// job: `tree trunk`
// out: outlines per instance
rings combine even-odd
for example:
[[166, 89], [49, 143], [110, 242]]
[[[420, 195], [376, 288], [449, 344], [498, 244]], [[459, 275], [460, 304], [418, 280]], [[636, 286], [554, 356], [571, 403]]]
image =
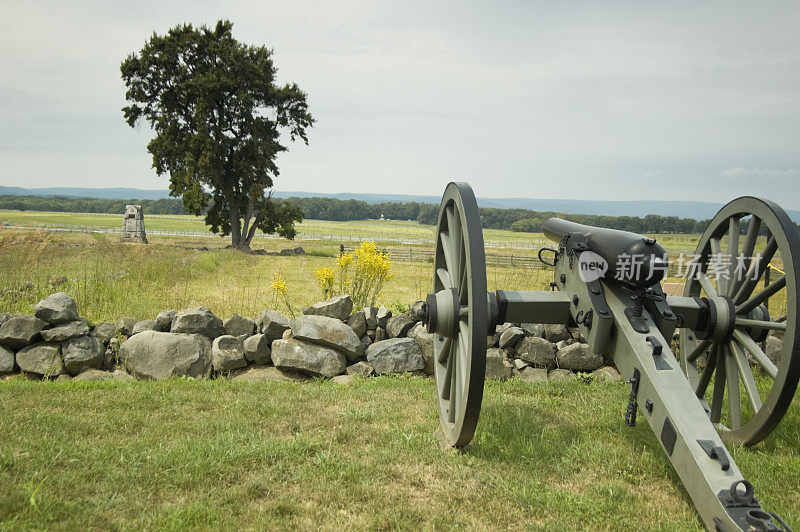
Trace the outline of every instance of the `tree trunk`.
[[244, 242], [241, 231], [241, 221], [238, 212], [238, 202], [230, 202], [230, 215], [231, 237], [231, 247], [244, 251], [249, 251], [250, 249], [248, 243]]

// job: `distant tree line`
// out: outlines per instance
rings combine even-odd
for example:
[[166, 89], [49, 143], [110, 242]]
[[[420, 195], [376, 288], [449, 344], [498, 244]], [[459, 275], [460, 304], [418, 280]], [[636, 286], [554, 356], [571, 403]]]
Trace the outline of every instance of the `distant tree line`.
[[50, 196], [46, 197], [36, 196], [8, 195], [0, 195], [0, 209], [8, 210], [89, 213], [122, 214], [128, 204], [142, 205], [145, 214], [188, 214], [180, 199], [167, 198], [155, 200], [146, 199], [122, 200], [111, 199], [79, 198], [64, 196]]
[[[550, 217], [558, 216], [583, 224], [642, 233], [702, 233], [710, 221], [670, 216], [648, 215], [644, 217], [565, 214], [518, 209], [480, 208], [482, 227], [523, 232], [540, 232], [542, 223]], [[439, 205], [411, 202], [389, 202], [373, 204], [357, 200], [342, 200], [331, 198], [302, 197], [284, 200], [272, 198], [273, 202], [280, 203], [286, 201], [299, 206], [307, 219], [342, 221], [373, 219], [408, 220], [430, 225], [438, 223]], [[126, 204], [141, 204], [145, 214], [188, 214], [180, 198], [172, 198], [153, 200], [117, 200], [82, 198], [58, 196], [48, 197], [4, 195], [0, 197], [0, 209], [65, 212], [122, 214]]]

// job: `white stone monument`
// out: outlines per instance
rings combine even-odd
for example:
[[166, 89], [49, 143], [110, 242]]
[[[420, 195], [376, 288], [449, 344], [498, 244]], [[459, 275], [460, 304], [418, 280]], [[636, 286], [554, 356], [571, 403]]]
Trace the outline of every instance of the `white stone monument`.
[[126, 205], [121, 237], [121, 241], [126, 242], [136, 242], [147, 243], [147, 240], [143, 216], [143, 211], [141, 205]]

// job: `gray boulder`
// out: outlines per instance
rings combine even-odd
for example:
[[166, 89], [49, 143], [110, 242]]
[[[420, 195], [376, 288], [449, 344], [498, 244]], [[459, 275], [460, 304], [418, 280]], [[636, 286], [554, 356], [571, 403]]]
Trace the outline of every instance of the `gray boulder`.
[[214, 315], [210, 310], [204, 307], [194, 307], [177, 312], [172, 322], [171, 329], [171, 333], [200, 334], [212, 339], [225, 334], [222, 320]]
[[138, 322], [137, 318], [130, 316], [126, 316], [118, 319], [116, 323], [116, 332], [124, 336], [130, 336], [136, 323]]
[[558, 350], [556, 355], [557, 363], [560, 368], [566, 369], [574, 371], [590, 372], [600, 368], [603, 364], [603, 357], [599, 354], [593, 353], [588, 344], [577, 343], [573, 343]]
[[566, 369], [559, 368], [553, 370], [548, 373], [548, 379], [553, 382], [562, 381], [568, 381], [577, 380], [577, 375], [571, 371]]
[[365, 316], [363, 312], [354, 312], [347, 320], [347, 325], [350, 326], [358, 337], [361, 337], [365, 335], [367, 330], [367, 324]]
[[135, 324], [131, 332], [131, 336], [149, 330], [157, 330], [157, 324], [156, 320], [149, 319], [139, 321]]
[[177, 311], [170, 309], [172, 310], [163, 311], [158, 314], [156, 318], [156, 330], [162, 332], [169, 332], [171, 329], [171, 324], [174, 317]]
[[378, 307], [368, 306], [370, 307], [363, 307], [362, 311], [364, 314], [367, 325], [367, 330], [374, 330], [378, 327], [377, 317]]
[[75, 381], [99, 381], [110, 380], [114, 378], [114, 375], [110, 372], [97, 369], [86, 369], [72, 379]]
[[49, 342], [61, 342], [72, 338], [89, 334], [89, 327], [87, 323], [83, 321], [74, 321], [55, 326], [49, 329], [43, 329], [41, 333], [42, 339]]
[[281, 339], [285, 331], [290, 329], [290, 323], [288, 318], [279, 312], [269, 309], [265, 309], [259, 316], [256, 321], [258, 331], [266, 335], [270, 342], [274, 340]]
[[331, 377], [345, 372], [347, 360], [343, 354], [331, 348], [294, 339], [285, 339], [272, 342], [272, 359], [275, 366], [282, 369], [296, 371], [307, 374], [327, 377]]
[[307, 376], [300, 373], [271, 366], [251, 366], [232, 375], [230, 379], [234, 381], [251, 382], [257, 382], [276, 381], [287, 382], [308, 380]]
[[376, 315], [377, 327], [381, 328], [386, 329], [389, 320], [392, 316], [392, 312], [384, 306], [378, 308]]
[[318, 315], [307, 315], [294, 319], [290, 322], [293, 338], [332, 348], [343, 353], [351, 363], [359, 359], [364, 353], [363, 346], [359, 338], [349, 326], [337, 319]]
[[352, 312], [353, 308], [353, 302], [349, 295], [343, 294], [331, 298], [325, 301], [316, 303], [302, 310], [305, 315], [315, 315], [328, 317], [342, 321], [346, 320]]
[[384, 328], [380, 327], [378, 327], [375, 331], [375, 342], [377, 342], [385, 340], [389, 337], [387, 332]]
[[367, 360], [373, 367], [376, 374], [398, 373], [421, 370], [425, 367], [422, 351], [415, 340], [411, 338], [393, 338], [374, 343], [367, 348]]
[[512, 326], [508, 328], [500, 335], [499, 342], [499, 346], [501, 349], [512, 348], [523, 338], [525, 337], [525, 333], [523, 329], [519, 327]]
[[116, 324], [112, 322], [98, 322], [91, 331], [90, 335], [97, 338], [104, 344], [108, 343], [112, 338], [116, 337]]
[[608, 366], [603, 366], [592, 373], [595, 380], [599, 382], [622, 382], [622, 377], [618, 371], [614, 367]]
[[36, 342], [40, 337], [40, 333], [47, 324], [47, 322], [33, 316], [20, 315], [12, 317], [0, 326], [0, 345], [4, 346], [12, 350], [16, 350]]
[[67, 372], [72, 375], [76, 375], [87, 369], [99, 369], [103, 368], [105, 361], [105, 349], [103, 345], [97, 338], [89, 336], [80, 336], [66, 341], [62, 346], [62, 354], [64, 366]]
[[535, 368], [528, 366], [520, 370], [517, 376], [524, 382], [548, 382], [548, 373], [547, 369], [541, 368]]
[[225, 334], [233, 336], [250, 336], [254, 334], [256, 329], [255, 320], [235, 314], [223, 322]]
[[486, 378], [501, 380], [507, 380], [512, 374], [513, 367], [506, 359], [505, 353], [501, 349], [495, 348], [491, 348], [487, 350], [486, 359]]
[[501, 334], [496, 332], [491, 335], [487, 336], [487, 343], [486, 341], [487, 348], [493, 348], [498, 346], [499, 341]]
[[526, 362], [518, 358], [514, 358], [516, 359], [513, 359], [512, 364], [516, 370], [522, 371], [521, 370], [526, 367], [529, 367], [529, 363]]
[[75, 301], [67, 294], [63, 292], [57, 292], [38, 302], [34, 310], [36, 317], [49, 323], [54, 324], [60, 324], [78, 320], [79, 318]]
[[374, 370], [371, 364], [363, 361], [359, 361], [352, 365], [347, 367], [346, 370], [347, 374], [356, 376], [361, 377], [368, 377], [372, 375]]
[[112, 372], [112, 376], [114, 380], [129, 381], [134, 381], [135, 378], [122, 369], [117, 369]]
[[406, 314], [393, 315], [387, 322], [386, 331], [390, 338], [396, 338], [405, 337], [415, 322], [410, 319]]
[[771, 361], [777, 366], [780, 362], [781, 357], [783, 348], [783, 341], [771, 334], [766, 338], [765, 353], [769, 359]]
[[546, 368], [552, 368], [556, 367], [556, 348], [553, 344], [543, 338], [533, 337], [527, 337], [518, 342], [516, 349], [518, 358], [534, 366]]
[[351, 384], [355, 382], [356, 376], [349, 374], [342, 374], [344, 375], [339, 375], [332, 378], [331, 381], [333, 384], [337, 384], [342, 385]]
[[247, 361], [257, 364], [267, 364], [271, 362], [270, 342], [265, 334], [259, 333], [245, 339], [243, 343], [244, 354]]
[[571, 339], [572, 337], [569, 330], [565, 325], [557, 324], [544, 324], [544, 336], [549, 342], [556, 343], [563, 340]]
[[512, 323], [508, 322], [504, 322], [504, 323], [497, 325], [495, 329], [495, 333], [502, 335], [508, 328], [516, 326]]
[[118, 363], [117, 356], [117, 350], [110, 348], [106, 348], [104, 355], [103, 369], [110, 371], [113, 370]]
[[211, 371], [212, 344], [208, 337], [200, 334], [170, 333], [154, 331], [146, 331], [130, 338], [121, 345], [118, 357], [130, 375], [143, 379], [162, 379], [185, 376], [196, 378], [209, 378]]
[[545, 327], [543, 324], [535, 323], [521, 323], [520, 328], [525, 332], [526, 336], [545, 337]]
[[59, 343], [45, 342], [41, 342], [22, 348], [16, 355], [16, 360], [17, 364], [23, 372], [44, 376], [56, 376], [64, 372], [64, 368], [61, 353], [61, 347]]
[[212, 347], [212, 367], [215, 372], [222, 373], [226, 373], [246, 366], [247, 362], [244, 351], [242, 338], [230, 335], [223, 335], [214, 339]]
[[416, 323], [417, 322], [422, 321], [419, 315], [422, 310], [423, 306], [425, 303], [424, 301], [418, 300], [411, 305], [408, 314], [409, 318]]
[[11, 318], [15, 316], [16, 315], [6, 312], [0, 312], [0, 326]]
[[14, 352], [4, 347], [0, 346], [0, 374], [5, 374], [12, 373], [15, 368], [15, 356]]
[[410, 329], [407, 336], [415, 340], [420, 348], [424, 361], [424, 369], [427, 374], [433, 375], [434, 371], [434, 366], [433, 343], [434, 336], [432, 333], [428, 333], [423, 323], [418, 322]]
[[364, 349], [365, 351], [367, 347], [373, 343], [373, 340], [366, 334], [360, 338], [360, 340]]

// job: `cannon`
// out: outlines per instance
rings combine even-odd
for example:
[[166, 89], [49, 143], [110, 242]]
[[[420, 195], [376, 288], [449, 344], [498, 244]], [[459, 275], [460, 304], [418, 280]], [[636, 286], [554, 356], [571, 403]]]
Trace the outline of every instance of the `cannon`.
[[[717, 530], [791, 530], [782, 518], [761, 508], [751, 483], [744, 478], [723, 444], [753, 446], [768, 436], [788, 410], [800, 378], [797, 301], [800, 242], [796, 227], [782, 208], [768, 200], [745, 196], [727, 203], [711, 221], [686, 268], [688, 274], [682, 296], [666, 296], [661, 285], [670, 264], [666, 251], [655, 239], [623, 231], [586, 226], [558, 218], [548, 219], [542, 232], [555, 243], [550, 260], [539, 250], [539, 258], [554, 269], [550, 291], [487, 291], [484, 242], [475, 195], [467, 183], [451, 183], [445, 188], [437, 225], [433, 288], [419, 313], [429, 333], [433, 333], [436, 395], [441, 429], [446, 446], [462, 448], [472, 440], [479, 419], [485, 376], [487, 336], [504, 322], [558, 324], [572, 327], [595, 351], [614, 363], [631, 389], [623, 421], [634, 426], [638, 417], [646, 420], [685, 487], [706, 527]], [[784, 337], [778, 361], [766, 355], [763, 343], [771, 331]], [[676, 332], [680, 338], [677, 358], [670, 346]], [[770, 280], [772, 270], [781, 275]]]

